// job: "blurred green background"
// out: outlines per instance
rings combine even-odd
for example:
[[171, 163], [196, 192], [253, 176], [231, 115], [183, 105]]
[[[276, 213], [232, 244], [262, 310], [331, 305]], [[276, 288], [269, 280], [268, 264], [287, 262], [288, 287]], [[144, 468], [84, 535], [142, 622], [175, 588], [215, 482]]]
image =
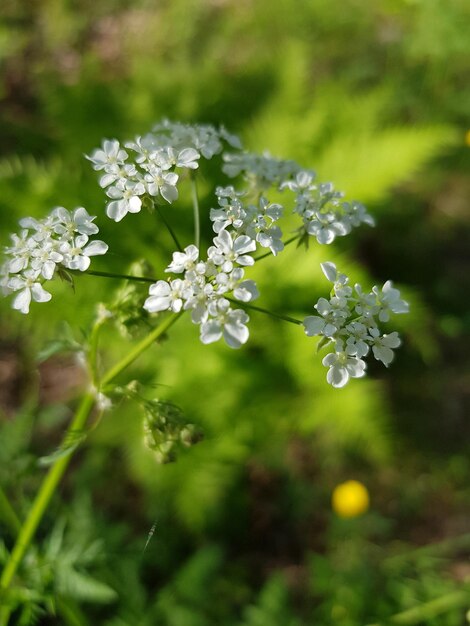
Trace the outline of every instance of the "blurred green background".
[[[470, 605], [469, 438], [470, 431], [469, 308], [469, 110], [470, 6], [466, 0], [215, 0], [209, 1], [3, 0], [0, 9], [0, 239], [3, 246], [23, 215], [43, 216], [54, 206], [85, 206], [97, 219], [111, 252], [93, 268], [123, 273], [141, 257], [161, 272], [173, 247], [167, 235], [154, 229], [153, 217], [142, 212], [117, 225], [104, 217], [105, 196], [84, 157], [106, 137], [124, 140], [149, 129], [160, 118], [227, 125], [251, 149], [298, 160], [366, 204], [378, 223], [375, 229], [362, 228], [332, 246], [313, 246], [308, 252], [288, 248], [278, 261], [269, 258], [254, 270], [262, 294], [260, 306], [306, 316], [327, 286], [318, 264], [329, 259], [367, 286], [393, 278], [411, 304], [412, 314], [397, 321], [404, 343], [389, 371], [370, 365], [368, 379], [354, 381], [341, 391], [330, 388], [313, 344], [295, 327], [252, 314], [250, 343], [237, 353], [222, 345], [202, 346], [195, 327], [185, 319], [170, 332], [170, 340], [148, 352], [121, 380], [140, 380], [143, 396], [175, 402], [204, 435], [202, 442], [181, 452], [176, 463], [161, 465], [144, 443], [142, 407], [135, 401], [121, 401], [105, 417], [75, 457], [15, 583], [24, 605], [15, 615], [16, 623], [123, 626], [299, 626], [304, 624], [354, 626], [385, 622], [394, 614], [401, 623], [461, 626]], [[67, 332], [80, 342], [95, 312], [95, 302], [113, 300], [118, 283], [81, 276], [74, 295], [68, 285], [55, 284], [52, 304], [35, 306], [26, 318], [10, 310], [10, 302], [0, 301], [0, 481], [19, 517], [23, 518], [44, 474], [36, 459], [55, 450], [85, 383], [72, 355], [55, 355], [37, 365], [37, 354], [52, 339]], [[330, 507], [334, 486], [349, 479], [360, 480], [370, 492], [370, 510], [356, 519], [341, 519]], [[111, 327], [102, 344], [104, 362], [110, 363], [134, 344]], [[190, 207], [182, 200], [174, 215], [186, 246], [191, 240]], [[0, 515], [0, 563], [12, 544], [15, 525]], [[216, 170], [207, 168], [202, 186], [202, 207], [210, 208]]]

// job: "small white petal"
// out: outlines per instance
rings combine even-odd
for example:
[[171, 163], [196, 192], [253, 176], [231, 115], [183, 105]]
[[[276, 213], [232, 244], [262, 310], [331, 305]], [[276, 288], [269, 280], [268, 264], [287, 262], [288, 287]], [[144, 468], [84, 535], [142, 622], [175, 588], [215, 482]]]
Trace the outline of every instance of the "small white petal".
[[246, 343], [249, 337], [249, 331], [247, 327], [242, 324], [227, 323], [224, 327], [223, 333], [226, 343], [231, 347], [236, 349], [240, 347], [245, 343]]
[[318, 316], [309, 316], [304, 319], [303, 323], [305, 330], [305, 334], [308, 336], [313, 336], [321, 334], [325, 326], [325, 322], [324, 319]]
[[163, 184], [160, 188], [160, 192], [162, 196], [167, 202], [171, 203], [176, 200], [178, 199], [178, 192], [177, 188], [169, 184]]
[[336, 281], [337, 275], [337, 271], [336, 266], [334, 263], [330, 262], [326, 262], [321, 264], [321, 268], [324, 274], [329, 281], [333, 283]]
[[83, 252], [86, 256], [90, 256], [103, 255], [108, 251], [109, 246], [104, 242], [100, 240], [95, 240], [86, 246]]
[[121, 201], [116, 200], [111, 202], [107, 205], [106, 212], [107, 216], [117, 222], [120, 222], [125, 216], [128, 212], [127, 204]]
[[203, 344], [209, 344], [218, 341], [222, 336], [222, 329], [220, 323], [215, 320], [210, 320], [201, 325], [201, 333], [200, 338]]
[[46, 302], [51, 300], [52, 296], [49, 292], [47, 292], [39, 283], [35, 283], [37, 284], [32, 285], [31, 289], [32, 299], [37, 302]]
[[329, 370], [327, 373], [327, 382], [336, 388], [340, 388], [345, 386], [349, 380], [349, 376], [348, 372], [345, 367], [334, 365]]

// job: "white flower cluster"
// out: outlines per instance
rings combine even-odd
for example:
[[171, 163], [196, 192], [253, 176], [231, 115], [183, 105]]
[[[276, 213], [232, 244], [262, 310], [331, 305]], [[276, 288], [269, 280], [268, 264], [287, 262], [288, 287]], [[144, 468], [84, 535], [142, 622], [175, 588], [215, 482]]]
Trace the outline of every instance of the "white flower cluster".
[[210, 210], [210, 218], [213, 223], [214, 232], [219, 233], [224, 229], [231, 229], [238, 235], [245, 235], [265, 248], [269, 248], [274, 255], [283, 250], [282, 231], [276, 223], [283, 215], [283, 208], [281, 204], [270, 203], [264, 196], [260, 196], [258, 205], [250, 204], [243, 204], [242, 198], [246, 193], [237, 191], [231, 186], [225, 188], [217, 187], [216, 192], [219, 208]]
[[375, 358], [387, 366], [392, 362], [394, 356], [393, 349], [398, 347], [401, 343], [398, 333], [383, 334], [378, 322], [388, 322], [391, 314], [403, 314], [409, 311], [409, 304], [401, 299], [399, 290], [393, 287], [391, 281], [387, 281], [380, 290], [376, 285], [369, 293], [364, 293], [360, 285], [350, 286], [348, 277], [338, 272], [334, 263], [323, 263], [321, 267], [326, 277], [333, 285], [330, 299], [320, 298], [315, 306], [318, 315], [306, 317], [303, 323], [307, 336], [322, 336], [323, 345], [333, 345], [335, 351], [325, 356], [322, 363], [329, 368], [326, 380], [335, 387], [343, 387], [350, 379], [365, 376], [366, 363], [363, 359], [371, 350]]
[[233, 348], [238, 348], [248, 340], [249, 332], [246, 325], [250, 318], [243, 309], [232, 309], [232, 299], [247, 303], [259, 296], [254, 280], [244, 280], [244, 267], [254, 265], [254, 259], [248, 254], [256, 249], [256, 243], [247, 236], [243, 235], [233, 238], [227, 230], [222, 230], [213, 240], [214, 245], [210, 247], [205, 261], [199, 260], [199, 250], [194, 244], [185, 248], [184, 252], [174, 252], [172, 261], [165, 271], [174, 274], [181, 274], [183, 278], [173, 278], [167, 281], [159, 280], [149, 288], [149, 295], [144, 304], [144, 308], [150, 312], [191, 310], [191, 318], [194, 324], [200, 324], [200, 339], [205, 344], [213, 343], [223, 337], [228, 345]]
[[170, 204], [179, 198], [177, 185], [180, 175], [175, 171], [183, 169], [196, 170], [201, 156], [208, 159], [223, 150], [223, 140], [234, 148], [242, 148], [238, 138], [229, 134], [223, 127], [217, 130], [212, 126], [174, 123], [166, 120], [155, 126], [152, 132], [125, 143], [123, 148], [117, 140], [104, 140], [101, 147], [85, 158], [91, 161], [95, 170], [104, 172], [99, 181], [110, 200], [107, 205], [106, 212], [109, 217], [117, 222], [121, 221], [127, 214], [140, 212], [143, 202], [143, 197], [147, 194], [157, 200], [161, 198]]
[[235, 177], [241, 174], [255, 189], [270, 187], [274, 185], [280, 185], [285, 181], [296, 175], [303, 168], [294, 161], [290, 160], [283, 160], [272, 157], [269, 152], [265, 152], [261, 155], [244, 152], [239, 153], [225, 153], [223, 156], [224, 164], [221, 170], [230, 177]]
[[[241, 174], [253, 190], [262, 190], [274, 186], [281, 190], [288, 189], [295, 193], [295, 205], [293, 211], [302, 217], [303, 225], [300, 231], [309, 236], [314, 236], [319, 244], [331, 244], [337, 236], [344, 236], [350, 233], [352, 229], [363, 223], [373, 226], [375, 221], [367, 212], [364, 206], [356, 201], [350, 202], [343, 201], [344, 193], [335, 191], [332, 183], [324, 183], [314, 184], [315, 174], [312, 170], [304, 170], [293, 161], [275, 159], [268, 154], [257, 155], [244, 152], [223, 154], [224, 163], [222, 170], [231, 178]], [[281, 209], [279, 217], [282, 215], [283, 207], [278, 205]]]
[[362, 222], [374, 227], [374, 220], [367, 212], [364, 206], [357, 202], [351, 202], [341, 201], [345, 193], [336, 191], [331, 183], [314, 184], [315, 173], [307, 171], [299, 171], [294, 180], [287, 181], [281, 184], [281, 189], [289, 189], [295, 193], [295, 206], [294, 211], [302, 217], [305, 231], [309, 235], [314, 236], [320, 244], [331, 244], [337, 236], [344, 236], [350, 233], [353, 227], [358, 227]]
[[[194, 178], [201, 161], [222, 153], [222, 170], [228, 177], [240, 177], [243, 187], [216, 186], [217, 207], [210, 208], [209, 217], [215, 236], [206, 254], [200, 251], [199, 205], [196, 184], [193, 188], [195, 224], [195, 244], [173, 254], [173, 258], [165, 271], [172, 275], [168, 280], [158, 280], [151, 285], [144, 307], [149, 313], [190, 311], [192, 321], [200, 327], [201, 342], [208, 344], [223, 338], [231, 348], [240, 348], [249, 338], [247, 309], [264, 310], [249, 304], [259, 296], [255, 282], [245, 276], [246, 269], [255, 263], [254, 251], [262, 247], [276, 257], [285, 247], [280, 225], [285, 211], [283, 204], [269, 201], [269, 192], [292, 192], [291, 211], [302, 219], [302, 225], [289, 241], [315, 237], [320, 244], [329, 244], [363, 223], [374, 225], [373, 219], [360, 203], [343, 201], [343, 193], [336, 191], [331, 183], [316, 183], [314, 171], [304, 169], [294, 161], [277, 159], [266, 153], [259, 155], [244, 152], [239, 139], [221, 127], [175, 123], [164, 119], [147, 134], [121, 144], [115, 139], [107, 140], [87, 158], [101, 174], [100, 183], [108, 198], [106, 209], [107, 216], [119, 223], [128, 213], [138, 213], [142, 207], [164, 201], [171, 204], [179, 198], [178, 186], [182, 175], [189, 170]], [[409, 307], [389, 281], [380, 290], [375, 286], [370, 293], [363, 293], [360, 285], [349, 286], [347, 277], [339, 273], [333, 263], [323, 263], [322, 269], [333, 285], [330, 299], [320, 298], [315, 307], [318, 314], [304, 319], [305, 334], [322, 336], [321, 345], [331, 344], [335, 349], [322, 360], [328, 368], [327, 380], [335, 387], [343, 387], [351, 378], [364, 376], [364, 358], [370, 352], [387, 366], [393, 360], [393, 349], [401, 344], [397, 333], [383, 334], [378, 323], [388, 321], [390, 313], [406, 313]], [[30, 301], [45, 302], [52, 297], [42, 284], [53, 277], [58, 268], [87, 271], [91, 256], [105, 254], [108, 248], [104, 242], [88, 240], [99, 231], [84, 207], [70, 212], [60, 206], [43, 220], [21, 219], [22, 232], [12, 236], [12, 245], [6, 248], [6, 260], [0, 272], [0, 285], [6, 293], [16, 292], [12, 307], [24, 313], [29, 312]], [[175, 241], [179, 245], [170, 225], [166, 223]], [[285, 317], [286, 321], [302, 322]]]
[[19, 221], [23, 229], [20, 233], [11, 235], [12, 245], [5, 248], [6, 259], [1, 269], [0, 276], [1, 285], [5, 294], [16, 292], [12, 306], [24, 314], [28, 313], [31, 301], [46, 302], [51, 299], [51, 294], [43, 288], [43, 282], [52, 279], [58, 266], [73, 270], [86, 271], [90, 264], [90, 256], [106, 254], [108, 245], [98, 240], [90, 241], [90, 235], [98, 234], [98, 227], [93, 223], [94, 217], [90, 216], [84, 208], [80, 207], [71, 212], [62, 207], [57, 207], [44, 219], [25, 218]]

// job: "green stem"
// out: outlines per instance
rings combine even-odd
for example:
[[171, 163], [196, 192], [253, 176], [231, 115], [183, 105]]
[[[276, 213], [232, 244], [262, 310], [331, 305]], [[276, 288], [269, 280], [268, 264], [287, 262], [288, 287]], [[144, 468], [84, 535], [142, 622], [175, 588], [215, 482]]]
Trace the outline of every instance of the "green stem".
[[[72, 453], [57, 459], [48, 472], [42, 484], [25, 521], [20, 528], [16, 542], [0, 578], [0, 596], [7, 591], [18, 568], [54, 493], [69, 464]], [[147, 336], [132, 350], [103, 376], [101, 381], [102, 385], [108, 384], [132, 363], [151, 345], [175, 323], [182, 313], [169, 316]], [[64, 437], [64, 442], [68, 440], [74, 432], [83, 430], [95, 401], [95, 391], [88, 393], [84, 396]], [[4, 606], [0, 611], [0, 626], [7, 626], [12, 609]]]
[[157, 279], [146, 277], [138, 276], [123, 274], [107, 272], [92, 270], [86, 270], [86, 272], [81, 272], [77, 275], [87, 274], [100, 277], [112, 278], [125, 280], [129, 280], [139, 282], [153, 283], [157, 281]]
[[177, 237], [175, 232], [171, 226], [171, 225], [165, 216], [159, 205], [155, 202], [155, 207], [157, 212], [170, 234], [176, 246], [179, 251], [183, 251], [183, 249]]
[[88, 359], [89, 369], [91, 376], [93, 384], [98, 388], [98, 381], [99, 377], [98, 370], [98, 352], [99, 338], [100, 332], [104, 322], [104, 319], [100, 319], [95, 322], [90, 335], [88, 350]]
[[272, 317], [278, 319], [298, 325], [302, 325], [303, 323], [302, 321], [292, 317], [276, 313], [260, 307], [243, 302], [234, 299], [226, 296], [226, 299], [242, 308], [252, 310], [263, 313]]
[[21, 526], [21, 523], [1, 486], [0, 487], [0, 519], [7, 525], [15, 538]]
[[104, 375], [101, 380], [101, 386], [104, 386], [109, 383], [130, 365], [149, 347], [171, 327], [181, 316], [184, 313], [182, 312], [167, 317], [161, 324], [154, 329], [140, 342], [120, 361], [106, 373]]
[[195, 172], [191, 172], [191, 186], [193, 206], [194, 220], [194, 233], [195, 245], [199, 250], [200, 244], [200, 218], [199, 203], [197, 185], [197, 181]]

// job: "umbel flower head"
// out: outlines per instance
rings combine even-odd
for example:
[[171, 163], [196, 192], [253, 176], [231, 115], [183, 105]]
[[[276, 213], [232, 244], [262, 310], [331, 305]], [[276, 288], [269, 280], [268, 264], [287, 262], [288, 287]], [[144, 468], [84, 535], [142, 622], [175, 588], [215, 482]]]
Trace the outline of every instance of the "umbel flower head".
[[94, 218], [82, 206], [71, 212], [62, 207], [57, 207], [44, 219], [25, 218], [20, 220], [21, 232], [11, 235], [11, 245], [5, 248], [5, 260], [1, 270], [1, 284], [5, 293], [15, 293], [12, 304], [13, 308], [25, 314], [29, 312], [31, 301], [40, 302], [48, 302], [52, 296], [43, 286], [45, 282], [52, 279], [58, 268], [63, 268], [71, 270], [86, 271], [90, 265], [92, 256], [106, 254], [108, 245], [99, 240], [90, 240], [90, 235], [98, 234], [98, 228], [94, 223]]
[[360, 285], [349, 286], [349, 280], [347, 276], [338, 272], [334, 263], [323, 263], [321, 267], [326, 277], [333, 284], [330, 299], [320, 298], [315, 306], [318, 315], [307, 316], [303, 322], [306, 336], [321, 336], [325, 345], [333, 347], [334, 351], [326, 355], [321, 363], [328, 368], [327, 380], [333, 387], [344, 387], [351, 378], [359, 378], [365, 375], [366, 364], [363, 359], [371, 351], [374, 357], [388, 367], [394, 357], [393, 349], [400, 346], [401, 341], [396, 331], [386, 334], [380, 329], [380, 322], [388, 321], [392, 314], [408, 313], [409, 304], [401, 299], [399, 290], [392, 287], [391, 281], [387, 281], [381, 289], [375, 285], [369, 293], [365, 293]]
[[[251, 303], [260, 296], [258, 287], [250, 275], [253, 265], [268, 256], [280, 257], [287, 244], [293, 241], [329, 245], [338, 237], [346, 235], [363, 224], [373, 227], [374, 221], [360, 202], [344, 199], [344, 193], [335, 189], [332, 183], [317, 181], [315, 172], [291, 160], [278, 159], [267, 153], [255, 154], [244, 151], [240, 140], [222, 127], [174, 122], [163, 120], [148, 133], [123, 142], [106, 138], [87, 158], [99, 175], [99, 184], [104, 190], [104, 213], [117, 223], [142, 210], [158, 208], [156, 214], [173, 238], [176, 248], [163, 273], [154, 279], [143, 302], [142, 316], [159, 315], [166, 311], [181, 314], [187, 312], [198, 327], [201, 343], [209, 344], [223, 339], [230, 348], [241, 348], [249, 339], [249, 315], [251, 311], [271, 313]], [[395, 331], [384, 333], [381, 324], [388, 322], [392, 315], [408, 312], [408, 306], [390, 281], [365, 293], [359, 285], [350, 286], [348, 277], [338, 272], [333, 263], [323, 263], [322, 268], [333, 287], [329, 298], [320, 298], [315, 306], [316, 314], [308, 316], [302, 321], [281, 315], [276, 316], [303, 326], [307, 335], [321, 337], [321, 346], [329, 346], [331, 352], [323, 358], [329, 384], [342, 388], [350, 379], [363, 377], [367, 368], [364, 359], [370, 354], [388, 367], [401, 340]], [[13, 307], [27, 314], [31, 301], [46, 302], [52, 297], [43, 285], [64, 270], [87, 272], [92, 256], [105, 254], [108, 247], [104, 242], [90, 239], [99, 232], [94, 220], [82, 207], [72, 212], [59, 207], [43, 220], [28, 218], [20, 221], [23, 231], [13, 236], [1, 271], [0, 284], [5, 293], [14, 293]], [[205, 216], [214, 233], [206, 244], [200, 242], [200, 212], [196, 182], [198, 172], [208, 159], [218, 159], [221, 178]], [[191, 184], [193, 200], [194, 240], [184, 247], [180, 245], [171, 224], [171, 205], [179, 201], [181, 185]], [[287, 215], [297, 220], [297, 227], [285, 237], [282, 228]]]

